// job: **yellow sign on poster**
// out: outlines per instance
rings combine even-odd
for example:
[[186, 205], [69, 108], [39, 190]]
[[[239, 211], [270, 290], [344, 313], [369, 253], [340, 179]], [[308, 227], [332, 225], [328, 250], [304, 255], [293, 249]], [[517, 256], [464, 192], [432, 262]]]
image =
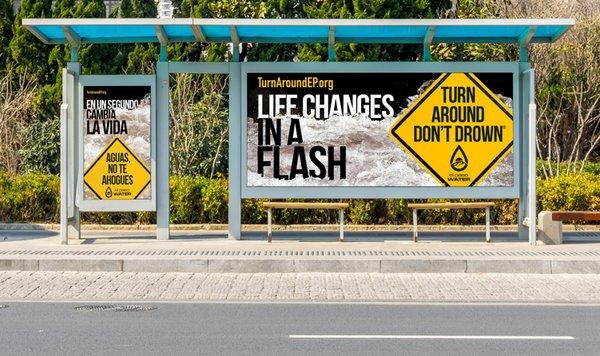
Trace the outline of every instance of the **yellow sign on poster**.
[[90, 166], [84, 174], [84, 183], [100, 200], [129, 200], [136, 199], [145, 189], [150, 184], [151, 178], [150, 170], [143, 163], [127, 146], [119, 137], [115, 137]]
[[432, 83], [412, 105], [399, 116], [388, 132], [390, 137], [412, 156], [437, 180], [445, 186], [477, 186], [511, 150], [513, 143], [513, 111], [492, 92], [472, 73], [444, 73]]

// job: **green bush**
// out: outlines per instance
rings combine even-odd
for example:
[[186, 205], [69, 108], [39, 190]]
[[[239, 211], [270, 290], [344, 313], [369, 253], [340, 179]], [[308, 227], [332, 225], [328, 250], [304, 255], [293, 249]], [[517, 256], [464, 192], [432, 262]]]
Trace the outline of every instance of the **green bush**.
[[0, 172], [0, 221], [7, 222], [38, 221], [58, 221], [59, 213], [59, 194], [58, 196], [60, 182], [57, 176], [39, 173], [29, 173], [17, 176], [13, 176]]
[[600, 210], [600, 175], [589, 173], [583, 173], [576, 175], [563, 175], [545, 180], [538, 179], [538, 211], [545, 210], [551, 211], [562, 210]]
[[[14, 176], [0, 172], [0, 222], [59, 222], [59, 180], [57, 176], [41, 173], [30, 173]], [[172, 176], [170, 180], [171, 202], [171, 222], [178, 224], [209, 223], [226, 223], [228, 208], [228, 181], [222, 177], [210, 179], [204, 177]], [[560, 176], [546, 180], [538, 178], [538, 210], [600, 210], [600, 175], [588, 173], [577, 175]], [[412, 220], [412, 210], [407, 207], [408, 201], [403, 199], [353, 199], [347, 200], [350, 204], [346, 217], [349, 223], [358, 224], [410, 224]], [[483, 210], [478, 209], [470, 210], [441, 209], [419, 211], [419, 222], [423, 224], [482, 224], [485, 218]], [[274, 210], [274, 221], [281, 224], [311, 224], [338, 223], [337, 210], [304, 210]], [[145, 212], [129, 213], [82, 213], [82, 221], [86, 223], [109, 224], [146, 224], [155, 222], [155, 213]], [[492, 222], [496, 224], [516, 224], [518, 207], [518, 200], [496, 200], [496, 205], [492, 210]], [[260, 199], [243, 199], [242, 204], [242, 222], [250, 224], [266, 224], [266, 213], [262, 207]], [[419, 200], [419, 201], [440, 202], [445, 200], [439, 199]], [[324, 202], [333, 200], [319, 199]]]

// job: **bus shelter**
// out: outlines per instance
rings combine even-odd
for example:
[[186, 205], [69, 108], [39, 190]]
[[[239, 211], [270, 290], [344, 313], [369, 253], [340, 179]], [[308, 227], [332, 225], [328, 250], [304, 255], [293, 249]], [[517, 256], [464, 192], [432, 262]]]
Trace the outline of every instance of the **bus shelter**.
[[[381, 198], [518, 199], [518, 238], [536, 244], [536, 116], [534, 71], [529, 62], [527, 48], [532, 43], [554, 43], [576, 22], [568, 19], [205, 19], [23, 19], [23, 25], [45, 44], [69, 44], [72, 57], [63, 72], [63, 103], [61, 107], [61, 235], [65, 244], [69, 238], [80, 238], [80, 211], [157, 211], [157, 239], [169, 239], [169, 75], [173, 73], [220, 73], [229, 75], [229, 174], [228, 228], [230, 237], [241, 239], [241, 200], [245, 198]], [[82, 75], [77, 51], [81, 45], [97, 43], [159, 43], [160, 52], [154, 75]], [[328, 44], [328, 62], [239, 62], [240, 43]], [[430, 46], [439, 43], [466, 43], [515, 44], [519, 46], [519, 62], [455, 62], [431, 61]], [[335, 43], [420, 44], [423, 48], [421, 62], [336, 62]], [[167, 44], [178, 42], [232, 43], [228, 62], [169, 62]]]

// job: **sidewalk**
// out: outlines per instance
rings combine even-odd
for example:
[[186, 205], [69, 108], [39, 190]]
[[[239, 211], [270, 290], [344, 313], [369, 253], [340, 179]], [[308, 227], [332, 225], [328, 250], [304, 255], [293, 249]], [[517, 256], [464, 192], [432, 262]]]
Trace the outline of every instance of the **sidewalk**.
[[399, 273], [170, 273], [98, 272], [0, 271], [0, 301], [18, 300], [71, 301], [93, 302], [112, 301], [243, 301], [268, 302], [276, 301], [345, 302], [480, 302], [525, 303], [600, 303], [600, 274], [575, 275], [508, 274], [420, 273], [413, 274]]
[[173, 232], [174, 239], [167, 241], [156, 241], [149, 232], [121, 231], [85, 231], [86, 236], [94, 238], [70, 242], [68, 246], [62, 245], [56, 231], [0, 231], [0, 270], [43, 271], [120, 272], [142, 272], [241, 273], [302, 273], [306, 272], [333, 273], [521, 273], [547, 274], [584, 273], [600, 274], [600, 243], [588, 242], [585, 232], [579, 243], [556, 246], [532, 246], [516, 240], [512, 232], [492, 232], [492, 244], [484, 244], [481, 232], [423, 232], [419, 244], [410, 243], [410, 232], [378, 232], [348, 233], [346, 243], [336, 242], [336, 232], [277, 232], [273, 244], [265, 243], [263, 232], [246, 234], [247, 240], [239, 241], [227, 239], [221, 231]]

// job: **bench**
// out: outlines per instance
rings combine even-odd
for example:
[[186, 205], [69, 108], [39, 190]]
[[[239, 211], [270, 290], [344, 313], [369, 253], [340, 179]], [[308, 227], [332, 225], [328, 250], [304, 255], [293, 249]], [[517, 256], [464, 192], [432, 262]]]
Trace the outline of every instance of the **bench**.
[[541, 211], [538, 216], [539, 226], [538, 233], [538, 239], [547, 244], [561, 244], [563, 240], [562, 227], [563, 221], [573, 220], [582, 221], [600, 221], [600, 211], [567, 211], [557, 212]]
[[494, 202], [477, 202], [455, 203], [450, 202], [446, 203], [419, 203], [407, 204], [408, 208], [413, 208], [413, 242], [418, 242], [417, 221], [417, 210], [434, 209], [476, 209], [478, 208], [485, 209], [485, 220], [486, 224], [485, 237], [486, 242], [491, 242], [490, 231], [490, 208], [494, 206]]
[[335, 203], [313, 202], [263, 202], [263, 207], [267, 209], [268, 223], [268, 230], [267, 241], [272, 243], [272, 209], [334, 209], [339, 211], [340, 229], [339, 241], [344, 242], [344, 209], [348, 208], [349, 204], [347, 203]]

